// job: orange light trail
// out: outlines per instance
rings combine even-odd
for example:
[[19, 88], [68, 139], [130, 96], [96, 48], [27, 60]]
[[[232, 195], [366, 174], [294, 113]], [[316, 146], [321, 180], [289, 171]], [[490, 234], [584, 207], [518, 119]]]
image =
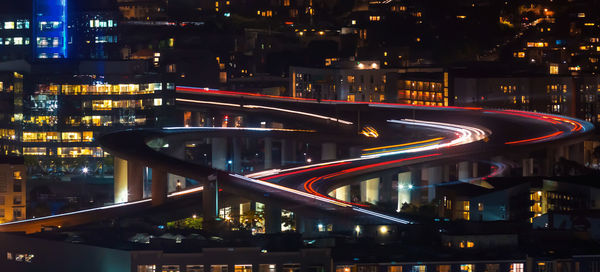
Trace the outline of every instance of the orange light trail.
[[541, 140], [548, 138], [557, 136], [564, 133], [563, 131], [560, 131], [547, 135], [539, 137], [527, 139], [514, 141], [504, 143], [509, 145], [512, 144], [517, 144], [524, 143]]
[[363, 149], [363, 151], [369, 151], [385, 149], [399, 147], [424, 143], [445, 139], [442, 137], [437, 137], [439, 138], [434, 138], [426, 140], [412, 142], [394, 145], [393, 145], [378, 147]]

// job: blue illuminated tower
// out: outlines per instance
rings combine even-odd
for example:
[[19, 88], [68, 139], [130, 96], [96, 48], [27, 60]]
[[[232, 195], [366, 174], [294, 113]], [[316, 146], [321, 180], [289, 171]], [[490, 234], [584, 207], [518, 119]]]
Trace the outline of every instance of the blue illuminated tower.
[[40, 59], [47, 58], [67, 58], [67, 0], [33, 0], [33, 44], [34, 58]]

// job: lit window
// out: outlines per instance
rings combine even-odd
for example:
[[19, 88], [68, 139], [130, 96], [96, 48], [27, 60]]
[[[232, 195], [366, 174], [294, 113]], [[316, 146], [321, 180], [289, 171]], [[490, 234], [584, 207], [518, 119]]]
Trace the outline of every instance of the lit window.
[[162, 267], [161, 271], [164, 272], [180, 272], [180, 266], [178, 265], [162, 265]]
[[226, 265], [211, 265], [211, 267], [210, 272], [227, 272], [228, 270], [228, 266]]
[[4, 22], [4, 29], [14, 29], [15, 27], [15, 22], [13, 21], [6, 21], [8, 22]]
[[16, 180], [21, 180], [22, 178], [21, 171], [13, 171], [13, 179]]
[[474, 270], [474, 265], [472, 264], [461, 264], [460, 267], [460, 272], [473, 272]]
[[86, 142], [92, 142], [93, 140], [93, 132], [91, 131], [87, 131], [83, 132], [83, 141]]
[[202, 265], [187, 265], [186, 268], [186, 272], [204, 272], [204, 266]]
[[510, 265], [510, 272], [524, 272], [524, 264], [522, 263], [514, 263]]
[[234, 266], [235, 272], [252, 272], [252, 265], [250, 264], [244, 264], [242, 265], [236, 265]]
[[155, 98], [154, 101], [153, 105], [156, 106], [161, 106], [162, 104], [162, 98]]
[[13, 42], [14, 45], [22, 45], [23, 43], [23, 38], [21, 37], [14, 37]]
[[81, 134], [78, 132], [62, 132], [61, 137], [62, 141], [65, 142], [80, 142], [81, 140]]
[[411, 272], [426, 272], [426, 265], [414, 265], [416, 266], [412, 266], [412, 268]]
[[451, 272], [451, 265], [438, 265], [437, 268], [436, 272]]
[[137, 272], [156, 272], [156, 265], [138, 265], [138, 267]]
[[388, 268], [387, 272], [402, 272], [402, 266], [396, 265], [391, 265], [393, 266], [388, 266]]

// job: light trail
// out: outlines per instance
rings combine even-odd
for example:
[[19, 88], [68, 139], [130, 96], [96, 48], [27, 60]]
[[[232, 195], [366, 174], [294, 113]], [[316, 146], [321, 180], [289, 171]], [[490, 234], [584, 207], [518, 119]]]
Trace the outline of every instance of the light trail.
[[320, 169], [330, 167], [338, 166], [348, 164], [351, 162], [339, 162], [341, 163], [332, 164], [305, 169], [292, 172], [288, 172], [283, 174], [275, 175], [264, 178], [261, 179], [264, 180], [268, 180], [272, 179], [286, 176], [290, 175], [303, 173], [306, 172]]
[[[434, 150], [469, 143], [480, 140], [488, 136], [486, 132], [481, 129], [472, 127], [445, 123], [415, 120], [388, 120], [388, 122], [427, 127], [451, 131], [457, 133], [457, 138], [447, 143], [435, 143], [434, 141], [444, 140], [441, 137], [409, 143], [373, 148], [367, 150], [378, 150], [390, 147], [399, 147], [406, 146], [408, 147], [401, 150], [397, 150], [378, 152], [384, 154], [372, 154], [351, 159], [341, 160], [315, 165], [311, 165], [282, 170], [276, 169], [250, 174], [245, 177], [260, 178], [266, 180], [297, 174], [310, 172], [310, 171], [342, 165], [357, 161], [375, 159], [385, 156]], [[441, 155], [441, 153], [432, 154], [383, 162], [351, 168], [318, 177], [311, 178], [303, 184], [305, 191], [322, 198], [334, 200], [344, 204], [367, 207], [366, 205], [339, 200], [320, 193], [313, 189], [313, 184], [318, 181], [358, 171], [380, 166], [411, 160]], [[425, 142], [425, 145], [421, 145], [414, 147], [409, 147], [408, 146]]]
[[373, 102], [353, 101], [353, 102], [342, 100], [337, 100], [327, 99], [319, 100], [311, 98], [294, 97], [282, 96], [268, 95], [256, 93], [222, 90], [217, 89], [185, 86], [177, 86], [175, 91], [182, 93], [202, 93], [215, 95], [232, 96], [243, 96], [265, 98], [288, 101], [294, 101], [310, 103], [321, 103], [344, 104], [364, 104], [375, 107], [385, 107], [389, 106], [396, 107], [425, 108], [455, 109], [462, 110], [481, 110], [484, 108], [478, 107], [467, 107], [445, 106], [434, 106], [405, 104], [384, 102]]
[[363, 153], [362, 155], [364, 156], [380, 154], [389, 153], [397, 153], [401, 151], [411, 150], [411, 149], [424, 147], [431, 146], [432, 146], [439, 143], [439, 141], [437, 142], [431, 143], [418, 145], [416, 146], [408, 147], [399, 149], [387, 150], [369, 153]]
[[257, 105], [247, 105], [227, 103], [209, 101], [199, 100], [184, 99], [180, 98], [176, 98], [176, 101], [186, 102], [190, 103], [201, 104], [207, 104], [223, 106], [236, 107], [246, 108], [253, 109], [263, 109], [267, 110], [278, 111], [287, 113], [300, 115], [317, 118], [330, 121], [334, 121], [343, 124], [352, 126], [353, 122], [348, 121], [337, 118], [306, 112], [281, 108], [277, 107], [273, 107]]
[[559, 131], [543, 136], [539, 137], [526, 139], [520, 140], [515, 141], [505, 142], [505, 144], [509, 145], [527, 143], [540, 141], [542, 140], [555, 137], [560, 135], [564, 133], [564, 131]]
[[493, 113], [500, 114], [518, 116], [538, 120], [549, 123], [553, 125], [563, 125], [570, 126], [569, 132], [558, 128], [560, 130], [543, 136], [505, 142], [505, 144], [510, 145], [522, 144], [546, 141], [552, 139], [566, 137], [566, 136], [579, 131], [585, 132], [592, 129], [594, 126], [587, 122], [583, 122], [583, 123], [576, 119], [568, 117], [551, 114], [530, 112], [515, 110], [505, 110], [501, 111], [491, 110], [485, 110], [484, 113]]
[[445, 139], [442, 137], [437, 137], [439, 138], [434, 138], [426, 140], [412, 142], [394, 145], [390, 145], [386, 146], [371, 148], [363, 149], [363, 151], [371, 151], [385, 149], [400, 147], [418, 144], [431, 142], [433, 141]]
[[406, 119], [401, 120], [388, 120], [389, 123], [393, 123], [426, 127], [452, 131], [456, 133], [458, 137], [449, 142], [423, 146], [405, 150], [385, 152], [384, 154], [368, 155], [362, 157], [379, 156], [386, 156], [407, 153], [419, 152], [451, 147], [470, 143], [482, 140], [489, 136], [489, 133], [481, 129], [473, 127], [461, 125], [437, 122]]
[[415, 160], [425, 158], [437, 156], [441, 155], [441, 153], [437, 153], [435, 154], [429, 154], [425, 155], [405, 158], [389, 161], [360, 166], [344, 170], [318, 177], [315, 177], [308, 180], [303, 184], [304, 189], [309, 192], [313, 194], [321, 197], [330, 199], [338, 201], [343, 203], [357, 206], [368, 207], [368, 205], [343, 201], [324, 195], [316, 191], [313, 187], [314, 183], [320, 180], [323, 180], [342, 175], [376, 167], [378, 167], [392, 164], [396, 164], [402, 162]]
[[395, 217], [383, 214], [369, 210], [363, 208], [357, 207], [352, 207], [353, 210], [376, 217], [377, 217], [389, 220], [397, 223], [404, 224], [412, 224], [413, 222]]
[[263, 131], [267, 132], [271, 131], [292, 132], [317, 132], [314, 130], [292, 129], [276, 128], [268, 128], [248, 127], [165, 127], [161, 129], [170, 130], [232, 130], [234, 131], [239, 130], [246, 131], [244, 130], [253, 131]]
[[343, 120], [336, 118], [320, 115], [311, 113], [292, 110], [274, 107], [263, 106], [255, 105], [244, 105], [242, 106], [246, 108], [257, 109], [264, 109], [289, 113], [302, 115], [312, 117], [338, 122], [342, 124], [349, 125], [353, 124], [353, 122], [351, 122]]
[[581, 131], [583, 130], [583, 132], [593, 128], [593, 125], [584, 123], [583, 124], [578, 120], [574, 118], [569, 118], [571, 117], [557, 115], [544, 113], [529, 112], [513, 110], [507, 110], [505, 111], [513, 112], [517, 112], [531, 115], [540, 116], [540, 117], [552, 119], [558, 121], [567, 123], [573, 126], [573, 127], [570, 132]]
[[350, 207], [353, 205], [343, 203], [339, 201], [334, 199], [330, 199], [322, 197], [298, 190], [290, 188], [280, 185], [265, 181], [251, 178], [237, 174], [230, 173], [229, 175], [246, 181], [265, 186], [275, 189], [284, 191], [295, 194], [301, 196], [325, 202], [343, 207]]
[[[129, 202], [115, 204], [106, 206], [70, 212], [54, 215], [47, 216], [28, 219], [0, 224], [0, 226], [10, 225], [24, 223], [33, 222], [43, 220], [63, 217], [67, 216], [80, 214], [92, 212], [97, 211], [107, 210], [130, 206], [144, 203], [151, 202], [152, 198], [148, 198], [140, 200]], [[168, 194], [167, 197], [169, 198], [201, 191], [203, 190], [203, 186], [199, 186], [193, 188], [175, 192]]]

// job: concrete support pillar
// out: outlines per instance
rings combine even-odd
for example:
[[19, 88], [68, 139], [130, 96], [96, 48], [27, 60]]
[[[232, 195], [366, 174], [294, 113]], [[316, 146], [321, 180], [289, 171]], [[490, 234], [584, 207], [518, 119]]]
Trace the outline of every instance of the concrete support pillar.
[[243, 144], [240, 138], [232, 138], [233, 153], [232, 166], [231, 171], [237, 173], [241, 173], [242, 169], [242, 154]]
[[379, 185], [380, 179], [378, 178], [373, 178], [368, 180], [360, 182], [361, 198], [361, 202], [364, 202], [373, 204], [377, 204], [378, 201], [379, 203]]
[[398, 174], [398, 183], [397, 188], [398, 186], [397, 195], [398, 193], [397, 200], [397, 211], [400, 212], [402, 207], [404, 203], [406, 203], [410, 204], [411, 202], [411, 193], [413, 184], [412, 177], [412, 172], [403, 172]]
[[296, 149], [295, 142], [296, 141], [292, 140], [283, 139], [281, 142], [281, 166], [285, 165], [290, 164], [295, 162], [296, 160], [295, 155], [296, 157]]
[[235, 203], [231, 204], [231, 213], [230, 215], [232, 222], [240, 222], [240, 204], [237, 202], [233, 202]]
[[321, 158], [322, 161], [335, 160], [337, 157], [337, 148], [336, 143], [322, 143], [322, 147]]
[[565, 146], [558, 146], [557, 148], [556, 146], [555, 161], [557, 161], [561, 158], [569, 159], [568, 158], [568, 148]]
[[569, 146], [569, 156], [570, 160], [572, 160], [580, 164], [584, 164], [584, 142], [580, 142]]
[[272, 151], [273, 143], [271, 138], [268, 137], [264, 139], [264, 168], [266, 169], [270, 169], [273, 167], [272, 164], [273, 159], [272, 155]]
[[152, 191], [152, 205], [155, 206], [163, 204], [167, 198], [167, 173], [165, 169], [153, 168], [152, 171], [152, 183], [151, 187]]
[[359, 147], [351, 147], [350, 146], [349, 151], [350, 158], [356, 158], [361, 157], [362, 151], [363, 150]]
[[428, 170], [428, 197], [427, 199], [429, 203], [433, 201], [434, 200], [436, 196], [436, 192], [437, 184], [440, 184], [442, 180], [443, 175], [442, 174], [442, 167], [440, 166], [436, 166], [434, 167], [429, 167]]
[[132, 201], [141, 200], [143, 197], [143, 175], [144, 165], [140, 162], [132, 160], [128, 160], [127, 163], [127, 175], [128, 197], [128, 201]]
[[[185, 160], [185, 148], [186, 142], [181, 142], [171, 141], [169, 143], [169, 147], [167, 151], [169, 156], [174, 157], [181, 160]], [[180, 176], [168, 173], [168, 192], [172, 192], [181, 190], [186, 187], [186, 181], [185, 177]]]
[[[423, 178], [422, 176], [423, 172], [421, 169], [417, 168], [411, 168], [410, 175], [411, 175], [410, 179], [413, 186], [423, 186], [423, 181], [422, 183]], [[418, 190], [412, 189], [410, 195], [411, 195], [410, 199], [412, 204], [419, 204], [423, 202], [421, 197], [422, 195], [422, 189], [416, 189]]]
[[480, 175], [479, 170], [479, 166], [478, 162], [472, 162], [472, 173], [471, 177], [479, 177]]
[[264, 214], [265, 222], [265, 231], [267, 234], [272, 233], [277, 233], [281, 232], [281, 226], [282, 222], [281, 213], [281, 208], [271, 204], [267, 204], [265, 208]]
[[554, 167], [557, 161], [556, 158], [556, 154], [558, 150], [558, 148], [553, 148], [550, 147], [546, 148], [546, 155], [543, 161], [541, 167], [544, 169], [541, 169], [542, 175], [547, 176], [553, 176], [554, 174]]
[[317, 226], [317, 224], [315, 220], [311, 218], [304, 216], [300, 215], [296, 216], [296, 228], [299, 233], [308, 234], [310, 234], [316, 232]]
[[330, 195], [335, 198], [339, 200], [346, 201], [348, 202], [351, 201], [350, 186], [351, 185], [347, 185], [338, 188], [332, 191]]
[[465, 181], [472, 177], [472, 164], [468, 161], [458, 162], [458, 179], [461, 181]]
[[192, 112], [191, 115], [191, 126], [194, 127], [199, 127], [203, 125], [202, 119], [202, 114], [199, 112]]
[[211, 144], [212, 168], [223, 170], [227, 170], [227, 138], [211, 138]]
[[534, 162], [533, 158], [527, 158], [522, 160], [522, 175], [525, 176], [533, 176], [534, 172]]
[[392, 200], [396, 198], [396, 196], [393, 196], [394, 192], [393, 184], [394, 180], [392, 175], [388, 174], [384, 174], [380, 176], [379, 193], [379, 201], [385, 203], [392, 203]]
[[442, 178], [442, 182], [449, 182], [450, 180], [450, 165], [444, 165], [442, 170], [443, 170]]
[[[211, 229], [211, 227], [214, 223], [219, 215], [219, 211], [218, 200], [219, 202], [218, 193], [218, 182], [216, 178], [209, 177], [204, 183], [203, 186], [202, 201], [204, 229]], [[242, 211], [240, 209], [240, 213], [237, 216], [241, 215]]]
[[127, 161], [118, 157], [114, 157], [114, 203], [123, 203], [128, 201], [128, 192], [127, 171]]

